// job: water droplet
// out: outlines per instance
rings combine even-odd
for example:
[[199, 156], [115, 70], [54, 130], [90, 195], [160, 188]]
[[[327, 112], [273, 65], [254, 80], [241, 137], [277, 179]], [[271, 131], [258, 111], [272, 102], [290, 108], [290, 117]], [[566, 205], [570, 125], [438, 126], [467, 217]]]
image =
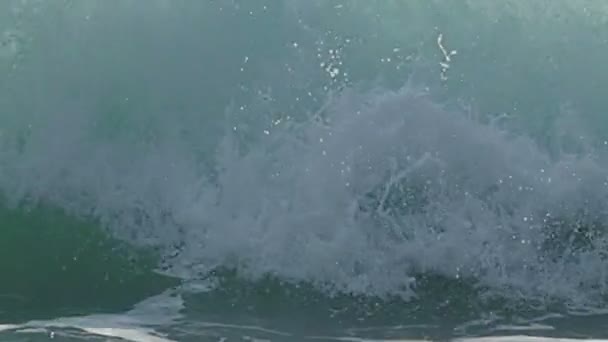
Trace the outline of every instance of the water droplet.
[[333, 78], [337, 77], [339, 74], [339, 70], [338, 68], [335, 68], [331, 69], [329, 73], [330, 73], [330, 77]]

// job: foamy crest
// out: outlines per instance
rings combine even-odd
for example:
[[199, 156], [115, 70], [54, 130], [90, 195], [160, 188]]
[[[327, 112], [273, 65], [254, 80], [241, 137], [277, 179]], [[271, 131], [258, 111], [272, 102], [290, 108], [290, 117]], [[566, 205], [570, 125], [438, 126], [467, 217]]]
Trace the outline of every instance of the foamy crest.
[[[241, 155], [229, 136], [219, 153], [217, 182], [202, 196], [174, 216], [188, 227], [181, 260], [189, 264], [236, 267], [245, 275], [254, 277], [268, 273], [297, 281], [310, 281], [348, 292], [374, 294], [410, 294], [409, 290], [419, 272], [439, 273], [451, 277], [470, 277], [492, 287], [512, 290], [529, 295], [553, 295], [566, 298], [593, 297], [602, 293], [605, 266], [603, 237], [591, 229], [606, 214], [603, 205], [608, 189], [603, 168], [590, 158], [565, 155], [553, 161], [529, 139], [511, 137], [496, 128], [479, 124], [457, 113], [450, 113], [431, 103], [428, 98], [410, 91], [403, 91], [361, 95], [353, 91], [341, 95], [328, 109], [328, 125], [305, 123], [276, 129], [258, 145]], [[572, 234], [586, 228], [587, 243], [577, 244]]]

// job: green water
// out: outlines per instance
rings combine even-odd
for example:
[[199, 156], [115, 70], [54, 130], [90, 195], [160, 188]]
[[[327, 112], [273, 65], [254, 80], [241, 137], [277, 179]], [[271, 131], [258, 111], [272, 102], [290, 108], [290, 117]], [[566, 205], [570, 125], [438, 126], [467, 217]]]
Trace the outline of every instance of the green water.
[[3, 237], [1, 244], [1, 266], [4, 279], [0, 287], [2, 295], [2, 322], [9, 323], [35, 318], [49, 318], [100, 311], [126, 310], [137, 302], [176, 284], [176, 281], [152, 273], [156, 260], [151, 252], [130, 250], [124, 244], [112, 240], [96, 225], [68, 217], [60, 211], [51, 209], [30, 208], [17, 210], [4, 209], [0, 214]]

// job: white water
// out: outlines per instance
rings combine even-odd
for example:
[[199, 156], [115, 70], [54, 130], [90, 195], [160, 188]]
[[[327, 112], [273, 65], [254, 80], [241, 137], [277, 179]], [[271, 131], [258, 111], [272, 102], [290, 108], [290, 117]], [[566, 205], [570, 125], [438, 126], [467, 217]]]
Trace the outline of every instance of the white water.
[[[566, 247], [554, 261], [544, 243], [558, 232], [546, 227], [553, 217], [571, 229], [578, 224], [590, 224], [604, 215], [602, 206], [608, 193], [604, 166], [590, 156], [577, 157], [564, 155], [553, 161], [527, 138], [510, 137], [499, 129], [474, 122], [459, 114], [445, 111], [408, 89], [394, 93], [381, 91], [367, 96], [349, 91], [333, 101], [326, 110], [327, 126], [311, 123], [277, 126], [244, 154], [239, 154], [230, 138], [226, 138], [218, 154], [216, 182], [178, 211], [174, 218], [183, 224], [185, 237], [184, 251], [178, 260], [187, 265], [232, 266], [253, 278], [269, 272], [285, 279], [311, 282], [349, 292], [381, 295], [399, 293], [409, 295], [415, 272], [439, 273], [451, 277], [471, 277], [495, 288], [511, 288], [523, 295], [553, 295], [575, 301], [588, 300], [604, 292], [604, 237], [592, 238], [588, 250], [575, 251], [571, 241], [562, 241]], [[405, 206], [408, 196], [417, 196]]]
[[123, 314], [94, 314], [90, 316], [58, 318], [46, 321], [32, 321], [16, 325], [0, 325], [0, 332], [10, 332], [14, 334], [45, 334], [51, 339], [80, 339], [87, 340], [87, 336], [100, 336], [135, 342], [175, 342], [153, 329], [168, 327], [182, 317], [179, 311], [183, 309], [182, 298], [168, 290], [166, 293], [150, 298], [138, 304], [131, 310]]
[[[238, 131], [226, 134], [217, 152], [212, 170], [204, 168], [177, 136], [169, 136], [145, 148], [93, 140], [85, 136], [86, 116], [68, 114], [48, 126], [33, 130], [21, 154], [5, 146], [1, 160], [5, 163], [0, 185], [14, 201], [29, 195], [69, 209], [77, 214], [97, 216], [118, 234], [138, 242], [150, 242], [170, 247], [179, 243], [183, 252], [169, 262], [168, 268], [189, 279], [219, 266], [237, 268], [241, 274], [254, 279], [269, 272], [285, 280], [309, 282], [335, 290], [364, 294], [400, 294], [409, 297], [417, 272], [430, 272], [452, 277], [470, 277], [497, 290], [525, 296], [554, 296], [577, 303], [594, 301], [605, 292], [605, 240], [601, 234], [590, 237], [587, 247], [577, 251], [574, 242], [558, 236], [560, 230], [601, 221], [608, 189], [604, 165], [590, 155], [561, 155], [554, 161], [526, 137], [509, 137], [506, 132], [442, 109], [409, 88], [396, 92], [380, 90], [366, 95], [350, 90], [330, 101], [323, 114], [327, 123], [285, 121], [262, 133], [243, 150], [239, 149]], [[551, 239], [563, 245], [554, 258], [547, 243]], [[562, 223], [560, 228], [546, 226], [552, 218]], [[168, 132], [180, 129], [166, 122]]]

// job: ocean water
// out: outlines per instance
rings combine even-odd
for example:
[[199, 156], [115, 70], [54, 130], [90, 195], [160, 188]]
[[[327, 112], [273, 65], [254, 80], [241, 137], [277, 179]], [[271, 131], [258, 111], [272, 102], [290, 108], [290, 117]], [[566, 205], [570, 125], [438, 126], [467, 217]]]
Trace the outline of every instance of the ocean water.
[[436, 341], [567, 341], [608, 339], [608, 98], [604, 92], [608, 83], [608, 3], [602, 0], [408, 0], [199, 0], [7, 0], [0, 2], [0, 341]]

